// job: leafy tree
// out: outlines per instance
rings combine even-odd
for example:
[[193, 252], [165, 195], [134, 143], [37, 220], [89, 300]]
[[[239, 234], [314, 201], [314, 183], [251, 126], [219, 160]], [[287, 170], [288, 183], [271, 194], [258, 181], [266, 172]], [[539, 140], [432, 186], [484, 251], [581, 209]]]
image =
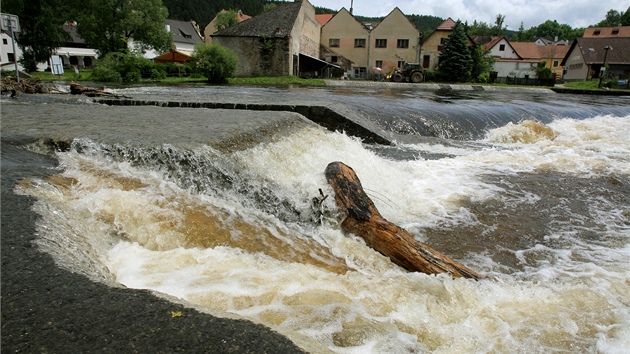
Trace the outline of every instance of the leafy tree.
[[233, 10], [228, 10], [230, 11], [223, 11], [217, 14], [216, 17], [216, 21], [215, 25], [218, 31], [226, 28], [234, 24], [238, 23], [238, 19], [237, 18], [238, 14], [237, 11]]
[[229, 49], [217, 44], [208, 45], [198, 44], [195, 48], [194, 52], [191, 57], [189, 62], [193, 71], [201, 74], [207, 78], [210, 83], [222, 83], [227, 82], [227, 79], [233, 75], [237, 65], [237, 57]]
[[524, 27], [523, 22], [521, 22], [518, 30], [510, 39], [510, 41], [514, 42], [518, 42], [523, 41], [524, 37], [524, 33], [525, 31]]
[[489, 25], [485, 22], [478, 22], [474, 20], [472, 25], [468, 26], [468, 25], [464, 26], [466, 27], [466, 33], [467, 33], [471, 36], [490, 36], [494, 35], [494, 28]]
[[484, 50], [482, 45], [478, 45], [470, 48], [472, 62], [471, 71], [471, 78], [476, 82], [484, 83], [489, 81], [489, 73], [492, 71], [495, 60], [490, 54], [490, 49]]
[[167, 51], [172, 45], [172, 35], [164, 29], [164, 21], [168, 15], [167, 9], [163, 6], [161, 0], [86, 0], [77, 13], [77, 20], [79, 24], [77, 30], [88, 46], [92, 47], [102, 56], [112, 52], [120, 52], [124, 53], [128, 51], [130, 40], [133, 39], [134, 43], [142, 51], [153, 49], [157, 51]]
[[538, 63], [536, 70], [536, 77], [539, 79], [550, 79], [552, 75], [552, 72], [550, 68], [546, 67], [546, 63], [543, 61]]
[[584, 29], [580, 28], [574, 29], [570, 26], [566, 24], [561, 24], [554, 20], [548, 20], [537, 26], [535, 26], [523, 32], [523, 38], [520, 38], [521, 41], [532, 41], [539, 37], [552, 38], [558, 37], [558, 39], [565, 40], [571, 40], [583, 36]]
[[597, 26], [595, 27], [606, 27], [617, 26], [621, 23], [622, 13], [616, 10], [612, 9], [607, 12], [607, 13], [604, 20], [595, 25]]
[[439, 57], [439, 64], [438, 68], [441, 78], [446, 81], [466, 81], [471, 77], [472, 63], [472, 59], [463, 25], [459, 20], [453, 28], [453, 32], [448, 36], [442, 52]]
[[91, 78], [96, 81], [109, 82], [136, 82], [143, 78], [162, 79], [167, 75], [165, 69], [155, 64], [150, 60], [144, 57], [139, 53], [132, 53], [110, 52], [98, 61], [92, 73]]
[[495, 26], [493, 27], [494, 33], [492, 34], [499, 36], [503, 35], [505, 31], [507, 28], [507, 26], [504, 26], [505, 16], [506, 15], [498, 14], [496, 15]]
[[72, 19], [67, 17], [68, 11], [67, 7], [68, 3], [61, 0], [2, 0], [2, 12], [17, 15], [19, 18], [21, 32], [16, 35], [16, 41], [23, 52], [22, 58], [19, 60], [27, 72], [36, 71], [37, 67], [37, 63], [46, 62], [59, 46], [60, 47], [69, 40], [69, 36], [62, 28], [64, 22]]

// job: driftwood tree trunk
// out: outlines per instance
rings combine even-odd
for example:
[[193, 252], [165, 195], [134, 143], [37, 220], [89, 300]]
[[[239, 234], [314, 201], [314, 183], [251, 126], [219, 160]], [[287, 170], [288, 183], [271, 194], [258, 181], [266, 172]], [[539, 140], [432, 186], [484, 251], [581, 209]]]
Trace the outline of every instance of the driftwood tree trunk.
[[70, 93], [74, 95], [79, 95], [83, 94], [89, 97], [99, 97], [120, 98], [130, 98], [130, 97], [118, 95], [108, 92], [103, 89], [96, 89], [81, 85], [71, 80], [70, 85]]
[[338, 207], [348, 215], [341, 224], [343, 230], [363, 238], [368, 246], [388, 257], [396, 264], [410, 271], [416, 271], [430, 274], [447, 273], [456, 278], [461, 277], [477, 279], [484, 277], [447, 256], [416, 240], [404, 229], [388, 221], [382, 217], [370, 198], [366, 195], [356, 174], [352, 168], [340, 162], [332, 162], [327, 167], [325, 171], [326, 178], [335, 191], [335, 199]]

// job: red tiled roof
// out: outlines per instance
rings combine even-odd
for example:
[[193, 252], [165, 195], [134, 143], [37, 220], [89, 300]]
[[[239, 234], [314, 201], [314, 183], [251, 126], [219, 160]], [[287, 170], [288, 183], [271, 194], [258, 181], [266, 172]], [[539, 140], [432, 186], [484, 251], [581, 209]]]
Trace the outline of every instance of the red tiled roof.
[[437, 30], [445, 30], [450, 31], [456, 24], [456, 22], [452, 19], [450, 17], [437, 27]]
[[598, 27], [586, 28], [584, 33], [583, 38], [625, 38], [630, 37], [630, 26], [618, 26], [614, 27]]
[[316, 14], [315, 17], [316, 20], [323, 26], [335, 15], [333, 14]]
[[525, 59], [563, 59], [567, 52], [569, 48], [568, 46], [540, 46], [533, 42], [510, 42], [510, 43], [519, 56]]

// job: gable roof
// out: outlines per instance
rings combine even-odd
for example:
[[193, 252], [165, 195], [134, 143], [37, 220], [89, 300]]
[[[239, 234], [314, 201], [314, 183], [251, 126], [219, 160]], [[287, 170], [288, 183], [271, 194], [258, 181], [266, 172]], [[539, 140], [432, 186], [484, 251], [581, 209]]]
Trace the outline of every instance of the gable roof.
[[166, 18], [165, 23], [168, 26], [169, 30], [173, 35], [173, 40], [174, 42], [195, 44], [204, 42], [198, 31], [190, 21], [183, 21], [167, 19]]
[[586, 38], [619, 38], [630, 37], [630, 26], [617, 26], [613, 27], [596, 27], [586, 28], [583, 37]]
[[519, 56], [525, 59], [563, 59], [569, 49], [569, 46], [544, 46], [538, 45], [534, 42], [514, 42], [510, 43]]
[[451, 31], [456, 24], [456, 22], [450, 17], [447, 19], [435, 29], [438, 31]]
[[282, 3], [273, 9], [228, 27], [212, 35], [213, 36], [243, 36], [256, 37], [265, 36], [288, 37], [292, 30], [302, 5], [301, 1], [297, 2], [286, 2]]
[[323, 27], [330, 19], [332, 19], [335, 14], [317, 14], [316, 13], [315, 18]]
[[369, 30], [368, 26], [364, 23], [358, 20], [353, 14], [343, 7], [336, 13], [333, 16], [326, 24], [327, 25], [334, 19], [339, 16], [343, 14], [349, 15], [351, 18], [363, 28], [367, 31], [369, 31]]
[[374, 27], [374, 29], [378, 27], [380, 24], [393, 18], [392, 16], [396, 14], [400, 15], [401, 16], [408, 22], [411, 27], [417, 30], [415, 24], [411, 22], [407, 16], [397, 7], [395, 7], [389, 14], [384, 17], [382, 21], [377, 23]]
[[[630, 37], [626, 38], [577, 38], [573, 45], [571, 47], [572, 50], [575, 45], [579, 46], [586, 64], [603, 64], [605, 54], [606, 56], [606, 63], [609, 64], [626, 65], [630, 64]], [[607, 46], [612, 47], [612, 50], [608, 50], [608, 55], [604, 49]]]

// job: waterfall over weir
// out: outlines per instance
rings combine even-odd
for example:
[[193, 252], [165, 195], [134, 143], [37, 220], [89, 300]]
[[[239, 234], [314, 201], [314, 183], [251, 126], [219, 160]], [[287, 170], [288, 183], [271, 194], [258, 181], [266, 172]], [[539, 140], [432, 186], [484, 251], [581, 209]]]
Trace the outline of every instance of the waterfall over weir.
[[[57, 266], [105, 283], [167, 294], [192, 307], [231, 313], [267, 325], [283, 333], [297, 333], [336, 353], [624, 352], [629, 348], [630, 238], [630, 100], [622, 98], [559, 95], [547, 91], [489, 92], [422, 91], [412, 88], [273, 88], [193, 85], [182, 87], [118, 87], [114, 92], [134, 98], [126, 102], [147, 106], [110, 106], [89, 100], [42, 97], [3, 101], [2, 142], [12, 142], [11, 151], [19, 157], [20, 149], [53, 156], [60, 165], [47, 176], [37, 177], [26, 172], [14, 191], [34, 198], [38, 217], [36, 248], [52, 255]], [[405, 271], [352, 235], [340, 231], [338, 210], [332, 198], [326, 198], [319, 213], [312, 209], [313, 196], [334, 195], [323, 174], [327, 164], [340, 160], [355, 170], [364, 188], [386, 219], [408, 230], [413, 237], [488, 277], [479, 282]]]
[[[356, 88], [341, 87], [333, 89], [317, 88], [298, 88], [291, 90], [272, 89], [264, 88], [266, 98], [259, 97], [259, 88], [249, 88], [241, 92], [233, 92], [231, 88], [212, 89], [212, 94], [202, 94], [203, 90], [187, 90], [188, 95], [178, 95], [176, 88], [160, 88], [126, 89], [120, 91], [135, 98], [132, 99], [96, 99], [95, 102], [112, 105], [176, 107], [295, 112], [333, 131], [340, 131], [360, 138], [366, 143], [389, 144], [395, 142], [414, 143], [427, 137], [460, 140], [471, 140], [483, 138], [488, 131], [508, 124], [531, 120], [546, 124], [557, 117], [582, 118], [608, 114], [623, 116], [629, 112], [630, 97], [597, 97], [596, 101], [587, 96], [559, 94], [547, 89], [525, 89], [493, 88], [489, 91], [448, 89], [420, 90], [412, 86], [390, 86], [383, 89], [371, 86]], [[302, 96], [295, 100], [297, 94]]]

